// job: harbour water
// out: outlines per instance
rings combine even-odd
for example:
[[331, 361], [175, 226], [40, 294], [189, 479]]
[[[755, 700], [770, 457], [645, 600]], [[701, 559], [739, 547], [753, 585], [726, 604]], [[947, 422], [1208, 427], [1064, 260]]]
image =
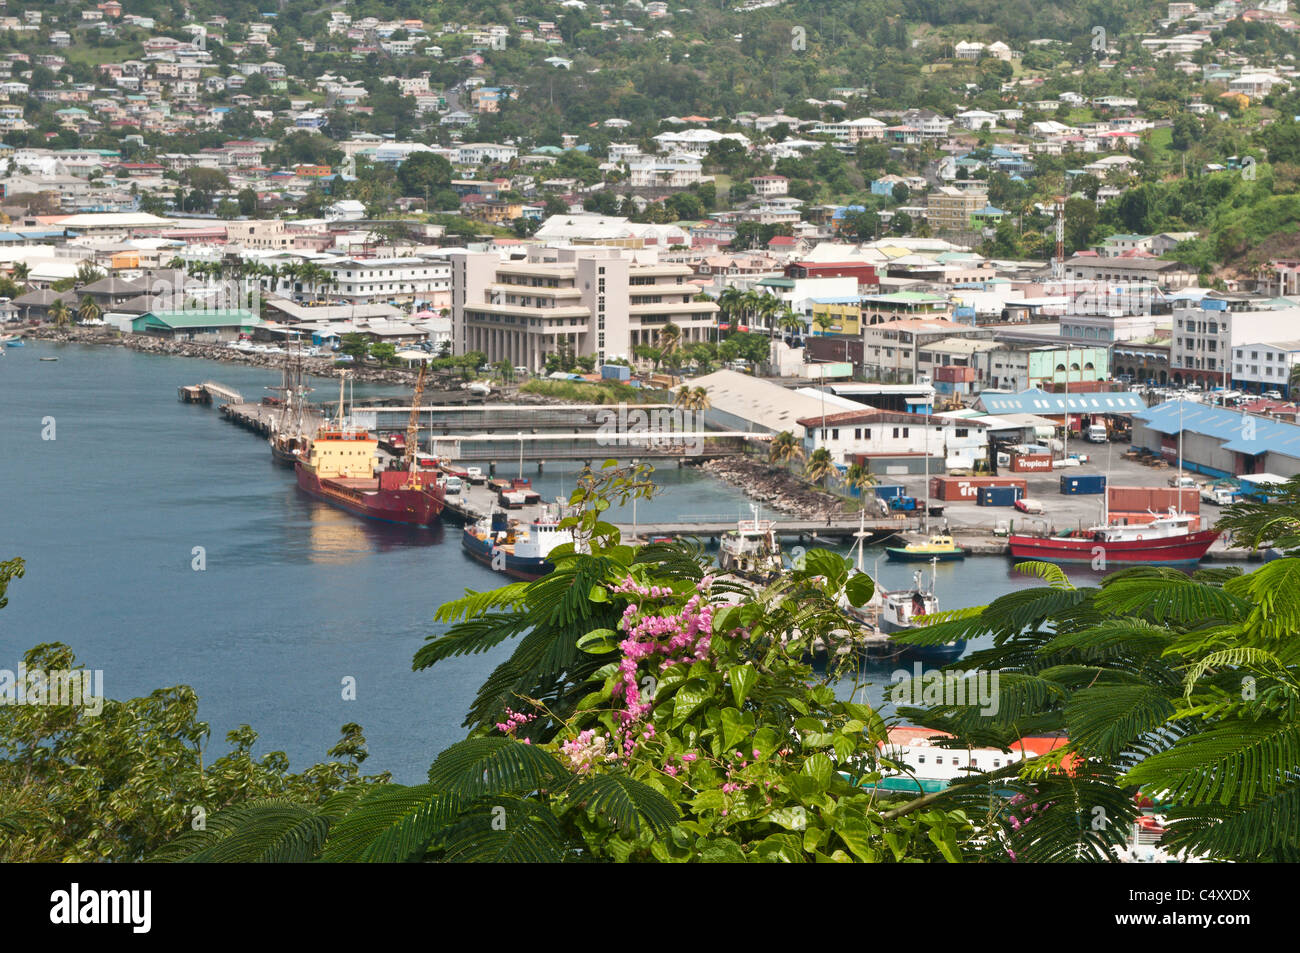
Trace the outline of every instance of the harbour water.
[[[510, 648], [442, 663], [429, 672], [411, 672], [411, 657], [437, 627], [432, 619], [438, 605], [471, 589], [493, 588], [501, 578], [462, 553], [457, 526], [414, 529], [362, 520], [299, 493], [290, 470], [273, 465], [266, 442], [222, 421], [214, 409], [177, 402], [177, 386], [215, 378], [255, 400], [279, 381], [274, 371], [102, 348], [34, 342], [0, 357], [0, 558], [24, 557], [28, 575], [11, 585], [9, 606], [0, 612], [0, 668], [15, 668], [23, 651], [43, 641], [67, 642], [87, 668], [104, 670], [105, 693], [123, 699], [175, 684], [191, 684], [200, 696], [200, 716], [213, 726], [209, 757], [225, 751], [224, 733], [247, 722], [261, 734], [254, 756], [285, 750], [296, 770], [322, 759], [348, 721], [362, 724], [371, 752], [365, 771], [391, 771], [399, 782], [418, 783], [439, 750], [463, 737], [462, 718], [477, 686]], [[664, 468], [655, 475], [664, 492], [639, 506], [639, 518], [749, 517], [742, 493], [697, 470]], [[936, 588], [944, 609], [979, 604], [1025, 584], [1003, 557], [978, 557], [938, 566]], [[538, 490], [550, 498], [573, 489], [575, 466], [548, 465], [546, 475], [530, 474]], [[915, 566], [878, 562], [882, 584], [890, 588], [909, 586]], [[889, 672], [876, 672], [867, 698], [880, 701]], [[405, 392], [357, 384], [356, 398]], [[518, 465], [501, 460], [500, 475], [514, 476]], [[317, 398], [327, 399], [331, 382], [317, 382]], [[355, 700], [344, 699], [347, 679], [355, 679]], [[876, 566], [874, 551], [866, 550], [867, 569]]]

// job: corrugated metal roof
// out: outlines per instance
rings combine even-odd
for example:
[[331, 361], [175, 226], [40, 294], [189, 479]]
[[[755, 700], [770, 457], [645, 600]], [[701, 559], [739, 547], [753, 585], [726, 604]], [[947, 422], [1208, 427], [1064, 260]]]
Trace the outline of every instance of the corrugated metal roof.
[[1078, 413], [1133, 413], [1146, 409], [1146, 404], [1139, 395], [1125, 392], [1106, 392], [1071, 394], [1045, 392], [1040, 389], [1031, 389], [1015, 394], [984, 394], [980, 399], [986, 411], [992, 414], [1025, 413], [1043, 415], [1063, 414], [1067, 412]]
[[1135, 419], [1144, 422], [1148, 427], [1161, 433], [1174, 434], [1183, 431], [1212, 437], [1224, 441], [1222, 449], [1253, 455], [1269, 452], [1300, 459], [1300, 426], [1242, 412], [1192, 401], [1170, 401], [1133, 415]]

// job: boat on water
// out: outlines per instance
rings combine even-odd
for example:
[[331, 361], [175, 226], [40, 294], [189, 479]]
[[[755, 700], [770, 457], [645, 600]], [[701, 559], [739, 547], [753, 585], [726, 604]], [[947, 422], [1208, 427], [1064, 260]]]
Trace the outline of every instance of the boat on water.
[[760, 583], [768, 583], [776, 579], [785, 569], [773, 522], [759, 519], [758, 508], [753, 507], [754, 518], [750, 520], [739, 520], [736, 530], [729, 530], [721, 536], [718, 563], [723, 571]]
[[1062, 736], [1025, 736], [1010, 745], [1009, 752], [993, 747], [945, 747], [944, 743], [952, 740], [953, 736], [938, 730], [907, 725], [898, 725], [888, 728], [888, 741], [879, 745], [882, 756], [899, 767], [885, 769], [880, 780], [870, 786], [882, 791], [916, 794], [928, 794], [943, 790], [952, 783], [1044, 755], [1067, 744], [1069, 740]]
[[5, 346], [13, 348], [20, 347], [24, 347], [25, 343], [22, 338], [18, 337], [12, 338], [5, 341]]
[[546, 506], [537, 517], [526, 523], [512, 519], [504, 512], [498, 511], [466, 525], [462, 535], [462, 547], [475, 560], [512, 578], [527, 581], [535, 580], [553, 571], [554, 565], [548, 557], [558, 546], [574, 542], [571, 532], [560, 527], [561, 512], [559, 506]]
[[[888, 637], [888, 648], [884, 658], [899, 664], [919, 663], [929, 665], [945, 665], [957, 660], [966, 650], [966, 641], [962, 640], [936, 645], [914, 645], [899, 641], [892, 636], [926, 625], [925, 617], [939, 613], [939, 602], [934, 592], [933, 569], [929, 586], [925, 585], [922, 569], [913, 573], [914, 584], [912, 588], [889, 591], [881, 589], [881, 600], [876, 620], [881, 634]], [[931, 557], [932, 567], [937, 563], [939, 557]]]
[[[349, 424], [343, 414], [342, 379], [338, 419], [321, 427], [314, 437], [308, 439], [307, 450], [294, 461], [298, 487], [310, 495], [362, 517], [409, 525], [427, 526], [436, 521], [444, 506], [445, 496], [437, 469], [419, 469], [413, 450], [408, 451], [407, 458], [385, 470], [376, 471], [378, 442], [368, 430]], [[413, 448], [416, 440], [409, 434], [408, 445]], [[417, 386], [417, 393], [423, 380], [423, 367]]]
[[309, 452], [311, 442], [306, 425], [306, 395], [312, 389], [305, 384], [306, 374], [300, 348], [294, 348], [288, 351], [282, 374], [282, 386], [273, 389], [282, 392], [280, 409], [268, 440], [273, 460], [283, 466], [292, 467]]
[[886, 547], [887, 558], [892, 561], [909, 562], [929, 562], [933, 559], [944, 561], [964, 559], [965, 551], [957, 545], [950, 535], [931, 535], [927, 542], [910, 543], [903, 547]]
[[39, 360], [43, 362], [56, 362], [60, 358], [51, 356], [49, 357], [40, 357]]
[[1097, 565], [1100, 559], [1107, 568], [1134, 565], [1174, 566], [1195, 564], [1203, 558], [1220, 534], [1215, 529], [1193, 530], [1200, 517], [1180, 513], [1171, 508], [1168, 514], [1143, 524], [1111, 524], [1049, 536], [1013, 534], [1008, 537], [1011, 557], [1057, 563]]

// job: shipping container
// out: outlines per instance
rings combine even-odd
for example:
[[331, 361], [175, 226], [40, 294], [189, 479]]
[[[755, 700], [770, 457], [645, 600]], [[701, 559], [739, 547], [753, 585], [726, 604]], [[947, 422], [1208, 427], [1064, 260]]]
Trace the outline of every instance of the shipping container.
[[1111, 486], [1107, 489], [1108, 508], [1113, 512], [1154, 512], [1158, 514], [1166, 514], [1171, 507], [1183, 513], [1197, 515], [1200, 511], [1200, 501], [1199, 490], [1194, 488], [1186, 488]]
[[975, 477], [944, 477], [932, 477], [930, 485], [930, 494], [932, 498], [952, 502], [976, 500], [978, 491], [981, 487], [1018, 487], [1022, 492], [1028, 487], [1024, 478], [983, 476]]
[[886, 501], [903, 495], [904, 489], [903, 485], [876, 485], [874, 489], [876, 496], [881, 499]]
[[1017, 454], [1010, 457], [1010, 469], [1014, 472], [1050, 472], [1052, 468], [1052, 458], [1050, 454]]
[[627, 382], [631, 376], [631, 368], [623, 365], [613, 365], [607, 364], [601, 366], [601, 375], [603, 380], [611, 380]]
[[1012, 486], [987, 486], [978, 488], [976, 501], [978, 506], [1013, 506], [1017, 500], [1025, 494], [1023, 488]]
[[1060, 493], [1066, 495], [1100, 494], [1106, 492], [1106, 475], [1088, 475], [1070, 476], [1062, 475], [1060, 479]]

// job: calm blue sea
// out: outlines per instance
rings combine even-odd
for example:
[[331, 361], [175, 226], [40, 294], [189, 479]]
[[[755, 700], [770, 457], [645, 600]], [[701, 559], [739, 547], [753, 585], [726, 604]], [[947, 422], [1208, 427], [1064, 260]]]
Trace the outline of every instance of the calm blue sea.
[[[225, 752], [224, 732], [247, 722], [261, 733], [255, 755], [282, 749], [298, 770], [324, 758], [344, 722], [361, 723], [371, 751], [366, 771], [391, 770], [398, 781], [417, 784], [439, 750], [463, 737], [462, 718], [477, 685], [509, 649], [442, 663], [431, 671], [412, 673], [410, 660], [427, 636], [439, 630], [432, 617], [442, 601], [499, 584], [501, 578], [462, 554], [458, 528], [410, 529], [358, 519], [299, 493], [290, 470], [273, 465], [265, 440], [224, 422], [213, 408], [180, 404], [176, 387], [214, 378], [254, 400], [279, 381], [274, 371], [106, 348], [31, 342], [0, 356], [0, 559], [22, 556], [28, 575], [11, 586], [9, 607], [0, 612], [0, 668], [15, 668], [22, 652], [41, 641], [66, 641], [89, 668], [103, 670], [106, 694], [123, 699], [182, 682], [194, 687], [214, 734], [209, 753]], [[696, 470], [662, 469], [663, 495], [639, 506], [638, 517], [749, 516], [741, 493]], [[938, 567], [937, 590], [944, 609], [979, 604], [1023, 584], [1004, 558], [986, 557]], [[551, 464], [535, 484], [548, 498], [573, 488], [573, 472]], [[888, 588], [908, 585], [912, 569], [880, 561], [881, 578]], [[357, 385], [356, 397], [396, 393], [392, 388]], [[357, 699], [345, 702], [341, 685], [355, 678]], [[195, 547], [202, 547], [206, 569], [194, 570]], [[52, 417], [55, 440], [41, 439]], [[867, 695], [879, 700], [880, 684]]]

